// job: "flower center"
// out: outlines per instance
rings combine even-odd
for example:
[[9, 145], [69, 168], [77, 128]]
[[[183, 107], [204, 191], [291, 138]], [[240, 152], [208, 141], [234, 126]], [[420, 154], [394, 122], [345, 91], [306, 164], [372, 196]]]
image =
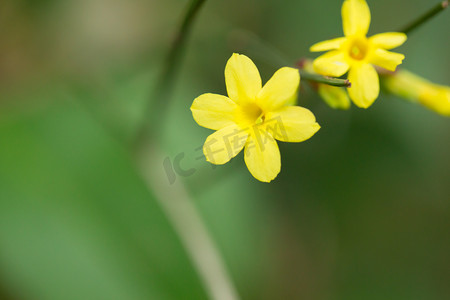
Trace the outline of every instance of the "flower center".
[[349, 56], [354, 59], [357, 60], [361, 60], [365, 58], [369, 49], [369, 44], [366, 38], [362, 38], [356, 38], [350, 43], [349, 52]]
[[241, 105], [239, 110], [237, 114], [237, 122], [245, 126], [250, 126], [248, 125], [260, 123], [264, 121], [264, 114], [262, 110], [257, 104], [253, 103], [247, 103], [242, 105]]

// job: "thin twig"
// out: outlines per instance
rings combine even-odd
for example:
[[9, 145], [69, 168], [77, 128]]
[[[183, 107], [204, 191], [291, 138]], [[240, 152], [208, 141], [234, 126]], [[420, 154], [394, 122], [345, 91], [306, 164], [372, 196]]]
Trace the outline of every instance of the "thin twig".
[[401, 30], [398, 31], [403, 33], [408, 34], [415, 29], [422, 25], [430, 19], [442, 11], [446, 9], [449, 5], [449, 1], [447, 0], [443, 1], [435, 6], [430, 10], [421, 16], [416, 20], [412, 22]]
[[301, 78], [305, 80], [329, 85], [333, 86], [342, 87], [351, 87], [351, 82], [347, 79], [342, 79], [331, 77], [324, 76], [317, 74], [310, 73], [302, 70], [299, 70]]

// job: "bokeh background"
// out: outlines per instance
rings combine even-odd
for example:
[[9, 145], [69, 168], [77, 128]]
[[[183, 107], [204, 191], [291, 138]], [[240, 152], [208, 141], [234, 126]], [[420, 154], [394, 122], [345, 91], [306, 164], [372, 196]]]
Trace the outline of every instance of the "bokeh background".
[[[232, 52], [238, 51], [254, 58], [265, 81], [281, 66], [245, 47], [254, 34], [293, 63], [303, 57], [315, 57], [307, 51], [312, 43], [341, 35], [340, 1], [307, 1], [232, 0], [206, 2], [195, 23], [163, 119], [152, 128], [163, 138], [157, 142], [170, 163], [183, 152], [182, 168], [196, 170], [188, 176], [175, 174], [176, 183], [183, 182], [190, 198], [223, 259], [241, 299], [450, 299], [450, 120], [422, 107], [383, 93], [370, 109], [331, 110], [309, 88], [302, 89], [298, 103], [312, 110], [323, 128], [311, 139], [299, 144], [280, 143], [282, 170], [275, 182], [264, 184], [254, 179], [247, 170], [241, 154], [225, 165], [214, 168], [199, 157], [199, 148], [211, 131], [200, 127], [193, 121], [189, 108], [194, 98], [205, 92], [225, 94], [224, 67]], [[163, 60], [188, 1], [173, 0], [4, 0], [0, 2], [0, 299], [203, 299], [208, 297], [196, 268], [152, 189], [148, 187], [129, 154], [128, 147], [141, 121], [161, 112], [153, 110], [146, 115], [145, 105], [161, 100], [151, 98]], [[450, 84], [450, 15], [448, 10], [415, 31], [398, 51], [407, 55], [403, 67], [441, 84]], [[371, 34], [399, 29], [438, 1], [413, 0], [369, 1], [372, 14]], [[166, 181], [162, 160], [147, 167], [159, 170]]]

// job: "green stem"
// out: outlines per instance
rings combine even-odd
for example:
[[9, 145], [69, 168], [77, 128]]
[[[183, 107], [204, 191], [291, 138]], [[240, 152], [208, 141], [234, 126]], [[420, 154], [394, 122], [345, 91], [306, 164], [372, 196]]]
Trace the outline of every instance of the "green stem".
[[408, 34], [415, 29], [422, 25], [430, 19], [448, 7], [449, 3], [449, 1], [447, 0], [443, 1], [435, 6], [430, 10], [423, 15], [419, 17], [419, 18], [408, 25], [401, 30], [398, 31], [403, 33]]
[[[176, 34], [172, 44], [164, 61], [162, 72], [156, 84], [155, 89], [148, 102], [144, 112], [144, 120], [137, 130], [137, 133], [135, 139], [135, 147], [137, 147], [147, 135], [152, 127], [160, 122], [168, 105], [175, 81], [176, 75], [181, 63], [184, 52], [186, 41], [196, 16], [206, 0], [191, 0], [182, 22]], [[149, 116], [153, 111], [153, 116]]]
[[328, 85], [339, 87], [351, 87], [351, 82], [347, 79], [341, 79], [330, 77], [320, 75], [307, 72], [300, 70], [300, 75], [302, 79]]

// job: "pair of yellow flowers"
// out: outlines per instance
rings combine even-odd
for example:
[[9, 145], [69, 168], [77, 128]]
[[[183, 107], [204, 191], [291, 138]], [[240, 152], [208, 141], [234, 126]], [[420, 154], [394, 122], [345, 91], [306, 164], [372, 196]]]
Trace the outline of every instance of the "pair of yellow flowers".
[[[299, 70], [292, 68], [284, 67], [278, 70], [263, 87], [258, 69], [250, 59], [243, 55], [233, 54], [226, 64], [225, 71], [225, 78], [228, 97], [210, 93], [204, 94], [195, 99], [191, 107], [193, 117], [199, 125], [216, 131], [207, 138], [203, 148], [206, 160], [214, 164], [224, 164], [244, 149], [244, 160], [251, 174], [260, 181], [269, 182], [277, 176], [281, 168], [280, 154], [276, 140], [287, 142], [300, 142], [308, 139], [321, 129], [314, 116], [308, 109], [291, 105], [296, 97], [300, 81]], [[404, 55], [387, 51], [404, 43], [407, 35], [400, 33], [389, 33], [377, 34], [367, 39], [366, 35], [370, 24], [370, 12], [366, 0], [345, 0], [342, 7], [343, 30], [345, 37], [338, 38], [318, 43], [311, 47], [311, 51], [329, 51], [313, 61], [314, 71], [323, 75], [338, 77], [348, 72], [348, 78], [352, 85], [348, 90], [351, 100], [359, 107], [368, 108], [379, 95], [379, 81], [378, 74], [373, 65], [392, 71], [403, 61]]]

